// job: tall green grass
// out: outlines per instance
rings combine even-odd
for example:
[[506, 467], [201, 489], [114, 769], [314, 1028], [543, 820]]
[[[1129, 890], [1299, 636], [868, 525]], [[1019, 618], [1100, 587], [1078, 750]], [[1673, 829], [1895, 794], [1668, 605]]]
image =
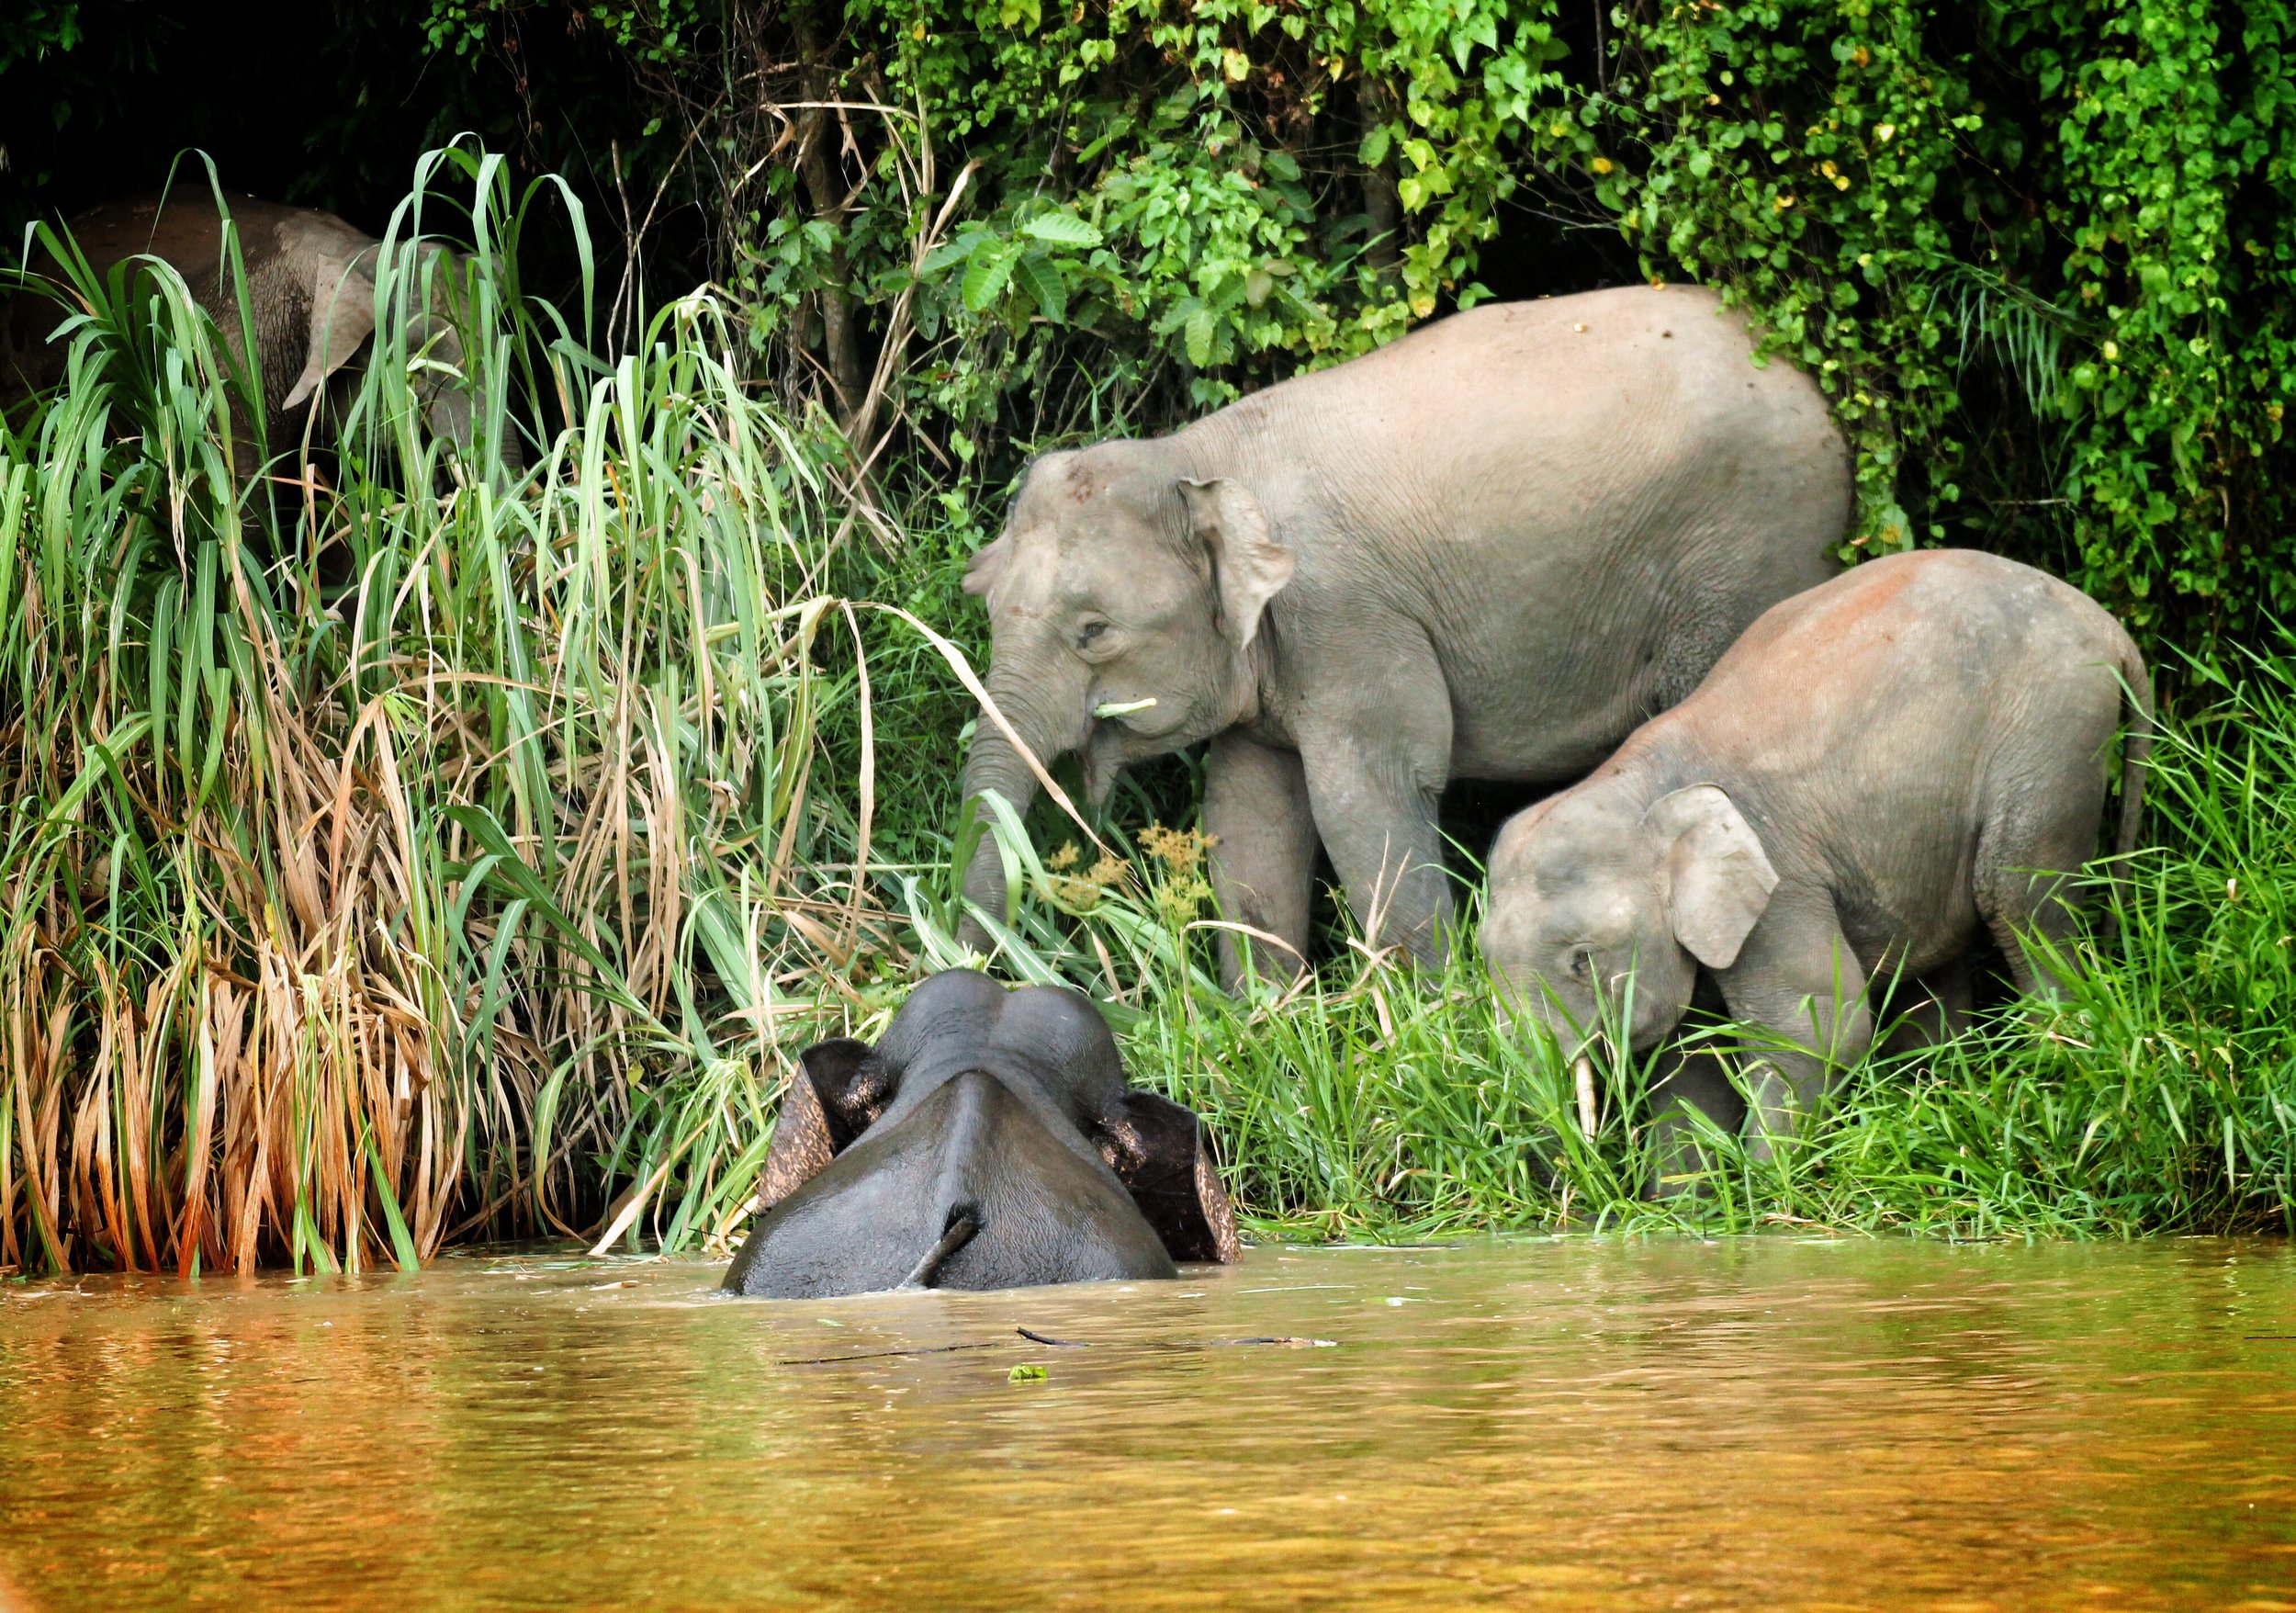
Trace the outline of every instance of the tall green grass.
[[[958, 946], [952, 770], [968, 712], [961, 531], [886, 546], [840, 492], [834, 435], [780, 409], [743, 368], [744, 334], [706, 292], [658, 310], [627, 356], [590, 345], [586, 287], [560, 310], [520, 293], [516, 243], [529, 228], [583, 228], [578, 209], [549, 186], [513, 195], [499, 164], [454, 153], [426, 161], [393, 237], [443, 229], [468, 247], [466, 349], [499, 409], [467, 464], [418, 429], [421, 367], [386, 275], [377, 355], [349, 400], [338, 454], [239, 439], [259, 417], [237, 346], [170, 276], [67, 276], [71, 378], [0, 434], [0, 1267], [197, 1269], [416, 1264], [449, 1240], [536, 1233], [715, 1248], [740, 1228], [793, 1052], [824, 1032], [872, 1033], [923, 972], [977, 961]], [[1553, 1051], [1503, 1031], [1472, 950], [1415, 974], [1369, 937], [1345, 936], [1317, 975], [1219, 991], [1199, 840], [1063, 820], [1041, 851], [1008, 811], [987, 822], [1028, 897], [991, 963], [1009, 978], [1075, 983], [1109, 1005], [1139, 1078], [1191, 1103], [1212, 1123], [1242, 1208], [1264, 1230], [1308, 1235], [1554, 1225], [1900, 1227], [1964, 1236], [2282, 1225], [2296, 1216], [2296, 684], [2283, 658], [2213, 676], [2212, 708], [2162, 735], [2152, 786], [2157, 845], [2122, 869], [2121, 925], [2065, 1001], [2003, 1008], [1953, 1048], [1861, 1065], [1805, 1144], [1767, 1163], [1715, 1136], [1697, 1190], [1654, 1204], [1643, 1060], [1604, 1070], [1592, 1131]]]
[[[852, 632], [852, 615], [818, 586], [830, 536], [813, 443], [739, 372], [740, 334], [705, 293], [659, 310], [634, 355], [610, 359], [516, 288], [512, 243], [548, 191], [514, 197], [491, 162], [428, 163], [427, 229], [455, 215], [472, 251], [467, 352], [510, 412], [467, 465], [417, 429], [417, 367], [389, 280], [415, 265], [399, 254], [377, 297], [385, 318], [333, 457], [264, 443], [265, 478], [235, 475], [235, 434], [261, 417], [232, 345], [174, 276], [73, 274], [57, 297], [71, 344], [70, 381], [0, 445], [0, 1265], [197, 1269], [416, 1263], [448, 1239], [525, 1230], [596, 1230], [611, 1186], [623, 1224], [714, 1233], [739, 1213], [783, 1067], [779, 1051], [880, 921], [855, 871], [870, 837], [868, 792], [815, 773], [824, 711], [854, 691], [817, 668], [818, 640]], [[525, 471], [494, 458], [503, 433], [524, 427]]]

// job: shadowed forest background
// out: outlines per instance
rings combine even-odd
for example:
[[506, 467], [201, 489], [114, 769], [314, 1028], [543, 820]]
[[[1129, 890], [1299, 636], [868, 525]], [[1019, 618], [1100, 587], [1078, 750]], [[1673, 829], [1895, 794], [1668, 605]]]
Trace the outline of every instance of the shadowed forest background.
[[[1820, 1137], [1778, 1163], [1728, 1162], [1707, 1198], [1643, 1205], [1638, 1070], [1611, 1068], [1596, 1134], [1579, 1128], [1567, 1072], [1496, 1030], [1475, 960], [1414, 977], [1332, 918], [1322, 972], [1293, 997], [1213, 987], [1200, 858], [1187, 761], [1140, 770], [1090, 831], [1041, 806], [1008, 849], [1032, 893], [1003, 932], [1000, 972], [1080, 984], [1113, 1006], [1137, 1074], [1213, 1119], [1241, 1201], [1270, 1229], [1800, 1220], [1982, 1235], [2286, 1224], [2296, 1212], [2296, 887], [2287, 792], [2296, 708], [2279, 622], [2296, 587], [2282, 418], [2296, 337], [2296, 80], [2281, 61], [2290, 17], [2274, 6], [1313, 0], [1301, 4], [989, 3], [213, 5], [42, 0], [0, 22], [0, 238], [173, 178], [329, 209], [369, 231], [433, 231], [474, 249], [478, 357], [514, 401], [527, 469], [504, 490], [405, 434], [406, 376], [369, 369], [366, 431], [316, 471], [274, 443], [275, 479], [245, 486], [211, 446], [237, 377], [192, 312], [80, 297], [85, 364], [0, 437], [0, 1268], [414, 1262], [449, 1238], [546, 1232], [712, 1244], [739, 1228], [791, 1054], [820, 1032], [877, 1024], [919, 971], [954, 962], [956, 778], [986, 625], [957, 583], [1030, 453], [1105, 434], [1153, 433], [1469, 304], [1660, 278], [1719, 286], [1823, 386], [1854, 449], [1860, 505], [1844, 558], [1935, 543], [1992, 548], [2073, 579], [2127, 622], [2154, 659], [2172, 721], [2155, 785], [2156, 850], [2136, 859], [2087, 986], [2044, 1013], [2008, 1007], [1959, 1049], [1861, 1066]], [[1454, 819], [1467, 874], [1505, 805], [1464, 790]]]

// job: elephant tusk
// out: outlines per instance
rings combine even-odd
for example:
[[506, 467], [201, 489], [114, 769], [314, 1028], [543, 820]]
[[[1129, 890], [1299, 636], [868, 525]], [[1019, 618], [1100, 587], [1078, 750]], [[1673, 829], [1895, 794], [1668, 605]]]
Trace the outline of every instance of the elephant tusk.
[[1152, 696], [1130, 702], [1108, 702], [1096, 706], [1093, 714], [1096, 718], [1114, 717], [1154, 707], [1159, 704], [1157, 698]]
[[1573, 1067], [1579, 1119], [1583, 1134], [1591, 1141], [1595, 1137], [1599, 1122], [1595, 1096], [1593, 1066], [1590, 1055], [1581, 1053], [1574, 1062]]

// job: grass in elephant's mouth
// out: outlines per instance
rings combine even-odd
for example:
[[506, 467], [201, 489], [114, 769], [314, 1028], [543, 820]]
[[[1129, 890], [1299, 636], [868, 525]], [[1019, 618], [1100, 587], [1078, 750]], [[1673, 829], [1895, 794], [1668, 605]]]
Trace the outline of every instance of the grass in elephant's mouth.
[[[741, 1226], [789, 1057], [818, 1034], [879, 1027], [912, 977], [959, 962], [948, 761], [967, 711], [951, 624], [964, 624], [957, 542], [865, 551], [830, 499], [835, 457], [725, 364], [741, 344], [704, 299], [663, 311], [640, 358], [611, 362], [532, 323], [501, 258], [479, 257], [478, 354], [535, 440], [515, 487], [445, 474], [401, 371], [367, 369], [335, 466], [276, 500], [233, 473], [231, 349], [185, 299], [120, 309], [92, 286], [75, 381], [0, 444], [0, 1270], [416, 1263], [447, 1240], [542, 1231], [692, 1247]], [[1077, 984], [1110, 1004], [1135, 1070], [1211, 1122], [1244, 1212], [1264, 1234], [1422, 1237], [1463, 1228], [1836, 1226], [1987, 1236], [2289, 1224], [2296, 1201], [2296, 702], [2286, 660], [2258, 660], [2204, 718], [2165, 735], [2152, 788], [2161, 849], [2131, 864], [2119, 933], [2066, 1002], [1998, 1015], [1953, 1049], [1851, 1071], [1829, 1122], [1777, 1163], [1716, 1138], [1705, 1192], [1649, 1203], [1639, 1067], [1602, 1069], [1591, 1136], [1568, 1070], [1499, 1030], [1477, 960], [1415, 976], [1354, 946], [1296, 990], [1217, 991], [1200, 836], [1157, 829], [1047, 864], [1006, 812], [993, 823], [1030, 897], [999, 933], [1002, 973]]]

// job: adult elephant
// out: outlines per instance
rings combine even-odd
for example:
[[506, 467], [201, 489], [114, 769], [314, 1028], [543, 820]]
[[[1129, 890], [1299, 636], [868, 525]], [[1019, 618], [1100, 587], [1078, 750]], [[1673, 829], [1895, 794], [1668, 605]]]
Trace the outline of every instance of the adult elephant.
[[[1757, 366], [1746, 324], [1698, 288], [1635, 288], [1475, 309], [1340, 366], [1273, 386], [1168, 436], [1044, 455], [1025, 478], [1003, 534], [974, 558], [964, 586], [986, 598], [994, 634], [987, 690], [1022, 743], [1042, 759], [1080, 751], [1087, 793], [1102, 799], [1121, 765], [1210, 739], [1204, 814], [1221, 910], [1302, 952], [1308, 936], [1312, 862], [1320, 838], [1364, 927], [1426, 959], [1439, 955], [1452, 911], [1436, 820], [1437, 795], [1450, 780], [1559, 781], [1585, 773], [1644, 719], [1686, 696], [1742, 629], [1771, 604], [1828, 578], [1851, 508], [1848, 456], [1816, 386], [1787, 365]], [[985, 716], [964, 769], [966, 797], [992, 790], [1025, 809], [1036, 787], [1027, 762]], [[966, 874], [967, 895], [993, 912], [1006, 898], [997, 849], [985, 841]]]
[[[266, 440], [275, 456], [298, 442], [311, 410], [328, 400], [331, 380], [348, 379], [371, 354], [383, 243], [332, 214], [231, 195], [222, 200], [236, 229], [257, 354]], [[237, 352], [243, 324], [224, 253], [221, 210], [214, 192], [185, 187], [107, 202], [67, 221], [69, 239], [99, 276], [140, 254], [173, 266]], [[427, 429], [468, 458], [489, 401], [468, 363], [453, 316], [460, 262], [442, 246], [423, 241], [404, 270], [408, 351], [422, 357], [412, 382]], [[63, 378], [69, 342], [51, 339], [64, 312], [51, 299], [28, 291], [12, 299], [0, 324], [0, 394], [42, 390]], [[256, 469], [251, 444], [242, 442], [241, 473]], [[35, 271], [61, 279], [61, 267], [51, 261], [34, 264]], [[516, 462], [505, 432], [505, 452]]]

